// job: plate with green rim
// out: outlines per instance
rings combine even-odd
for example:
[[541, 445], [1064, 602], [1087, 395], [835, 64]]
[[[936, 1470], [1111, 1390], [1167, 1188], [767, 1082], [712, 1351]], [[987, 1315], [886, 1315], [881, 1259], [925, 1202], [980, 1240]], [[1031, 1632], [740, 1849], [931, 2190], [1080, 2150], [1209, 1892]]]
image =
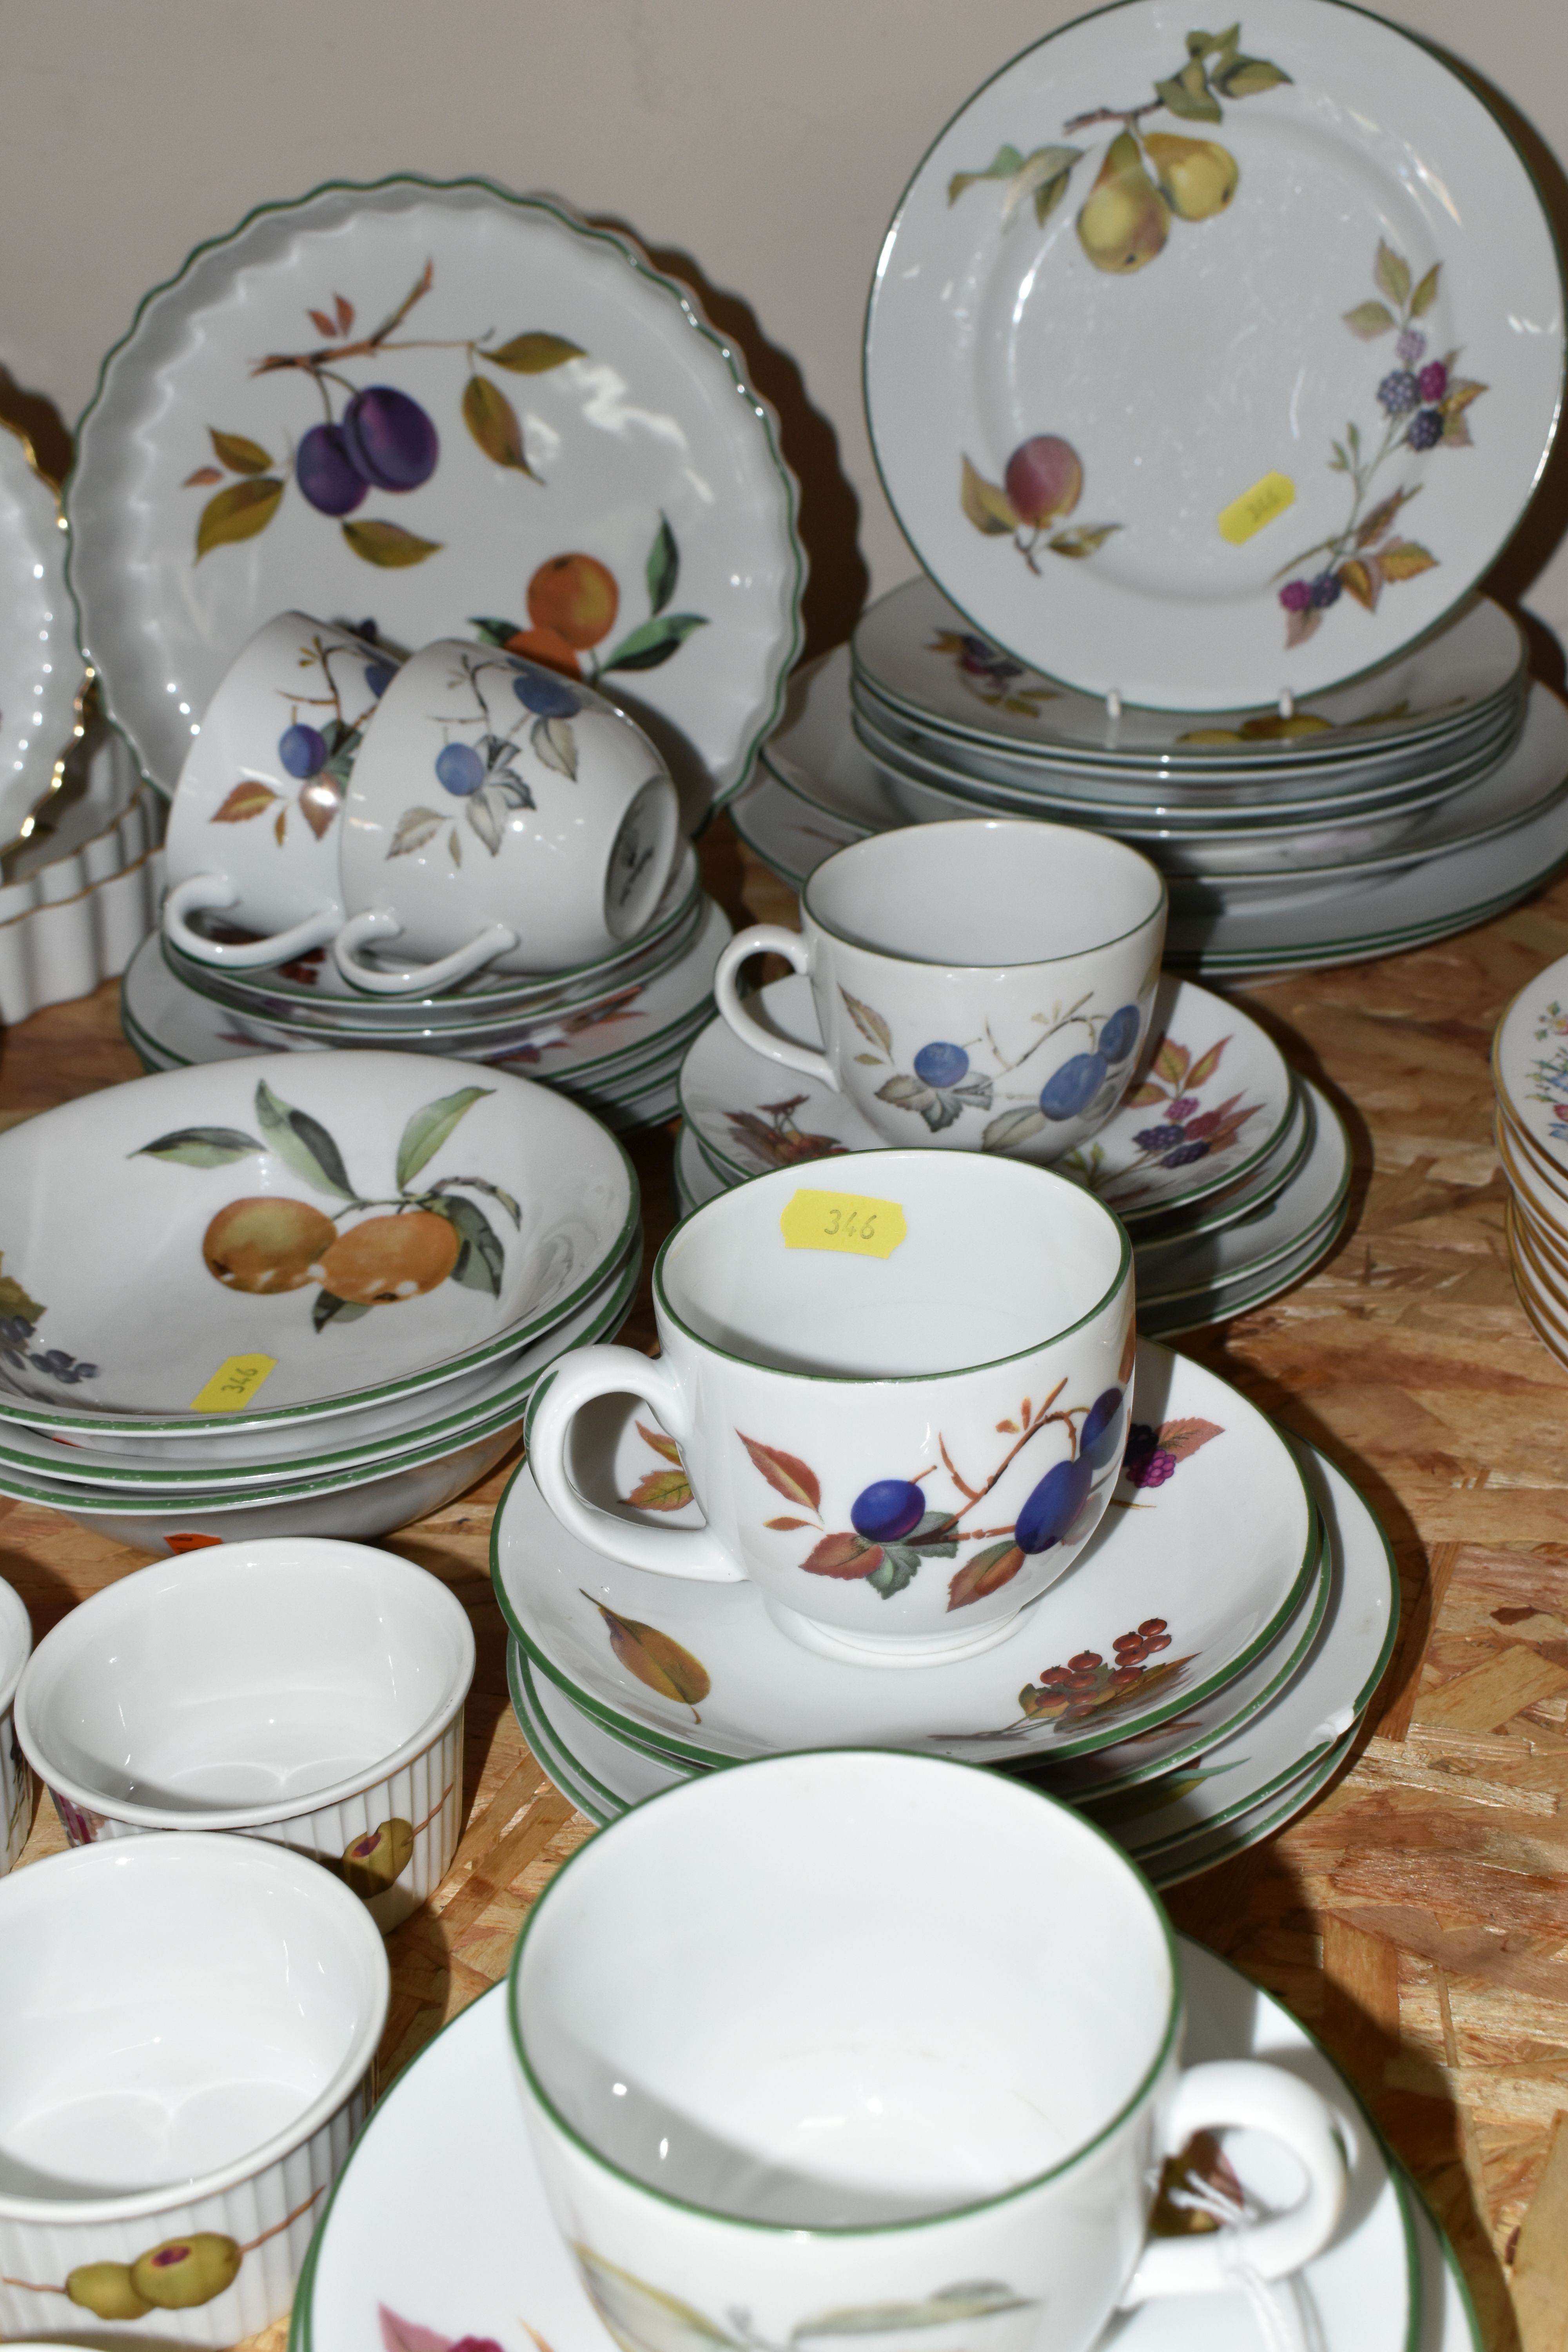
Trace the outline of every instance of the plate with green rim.
[[559, 204], [472, 178], [443, 182], [399, 173], [370, 184], [328, 184], [298, 200], [261, 205], [142, 299], [129, 331], [108, 355], [78, 432], [77, 463], [66, 492], [69, 591], [110, 712], [155, 783], [171, 793], [212, 688], [260, 622], [290, 606], [372, 616], [388, 644], [409, 647], [476, 632], [605, 688], [659, 740], [693, 822], [740, 783], [775, 715], [798, 643], [805, 562], [795, 527], [796, 487], [780, 452], [776, 420], [693, 298], [621, 235], [593, 227]]

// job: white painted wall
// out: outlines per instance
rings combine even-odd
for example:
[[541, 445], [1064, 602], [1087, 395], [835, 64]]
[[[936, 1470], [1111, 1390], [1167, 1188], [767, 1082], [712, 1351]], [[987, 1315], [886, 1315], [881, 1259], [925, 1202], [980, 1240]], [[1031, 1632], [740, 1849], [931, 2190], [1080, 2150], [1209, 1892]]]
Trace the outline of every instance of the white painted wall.
[[[229, 229], [256, 202], [294, 195], [330, 177], [366, 178], [404, 167], [443, 176], [474, 171], [627, 224], [647, 246], [690, 256], [710, 287], [750, 307], [721, 320], [751, 350], [754, 374], [785, 411], [787, 443], [816, 503], [805, 519], [820, 578], [813, 614], [819, 643], [843, 632], [859, 594], [848, 501], [837, 482], [826, 417], [860, 506], [859, 544], [878, 588], [915, 569], [878, 488], [861, 416], [858, 358], [862, 307], [879, 242], [895, 201], [924, 147], [966, 93], [1016, 51], [1080, 10], [1060, 0], [574, 0], [563, 7], [535, 0], [0, 0], [5, 136], [0, 139], [0, 362], [73, 419], [90, 394], [100, 355], [126, 328], [140, 293], [175, 271], [194, 243]], [[1548, 148], [1568, 157], [1568, 7], [1553, 0], [1394, 0], [1384, 12], [1459, 55], [1524, 110]], [[1568, 634], [1568, 552], [1551, 554], [1568, 518], [1568, 451], [1525, 543], [1505, 565], [1503, 584]], [[1555, 186], [1568, 228], [1568, 183]]]

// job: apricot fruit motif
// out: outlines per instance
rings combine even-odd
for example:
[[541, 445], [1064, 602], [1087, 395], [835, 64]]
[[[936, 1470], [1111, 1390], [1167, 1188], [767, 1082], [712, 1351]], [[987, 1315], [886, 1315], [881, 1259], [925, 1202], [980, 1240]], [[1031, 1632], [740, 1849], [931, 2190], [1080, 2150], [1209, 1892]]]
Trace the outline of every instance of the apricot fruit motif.
[[333, 1221], [309, 1203], [288, 1198], [259, 1196], [229, 1202], [213, 1217], [203, 1238], [203, 1257], [211, 1275], [227, 1287], [254, 1294], [293, 1290], [318, 1277], [321, 1263], [338, 1237]]
[[526, 599], [530, 621], [534, 629], [551, 632], [574, 652], [584, 651], [600, 643], [614, 626], [619, 608], [619, 591], [614, 575], [603, 562], [586, 553], [570, 552], [551, 558], [535, 572], [527, 587]]
[[395, 1304], [435, 1289], [452, 1274], [462, 1243], [451, 1220], [429, 1210], [415, 1210], [367, 1219], [334, 1238], [321, 1258], [318, 1274], [330, 1294], [350, 1304], [368, 1306]]
[[130, 2265], [117, 2262], [104, 2261], [80, 2265], [68, 2273], [64, 2293], [74, 2304], [106, 2320], [134, 2320], [142, 2317], [153, 2306], [135, 2291]]

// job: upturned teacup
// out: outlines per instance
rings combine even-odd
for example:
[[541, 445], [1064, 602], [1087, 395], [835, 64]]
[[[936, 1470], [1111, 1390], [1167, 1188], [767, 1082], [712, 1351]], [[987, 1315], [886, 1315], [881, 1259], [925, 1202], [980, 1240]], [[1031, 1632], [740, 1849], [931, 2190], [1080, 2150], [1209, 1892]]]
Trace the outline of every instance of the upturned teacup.
[[[514, 654], [461, 640], [440, 640], [416, 655], [389, 690], [383, 719], [352, 778], [340, 861], [347, 921], [334, 940], [334, 957], [346, 980], [373, 993], [424, 995], [489, 964], [504, 971], [551, 971], [584, 962], [636, 938], [652, 917], [681, 845], [677, 795], [662, 758], [642, 730], [603, 695]], [[362, 950], [374, 943], [392, 948], [404, 969], [366, 962]]]
[[[164, 929], [182, 951], [204, 963], [238, 969], [272, 965], [327, 943], [343, 922], [338, 868], [342, 800], [368, 726], [399, 667], [394, 655], [339, 627], [289, 611], [269, 622], [251, 639], [225, 675], [197, 726], [170, 811], [166, 852], [170, 888], [163, 910]], [[226, 925], [263, 935], [248, 940], [219, 940], [192, 927], [191, 917], [205, 910], [223, 915]]]
[[[998, 1774], [948, 1760], [865, 1749], [783, 1756], [700, 1777], [637, 1805], [574, 1853], [531, 1909], [514, 1954], [508, 1994], [525, 2121], [552, 2214], [595, 2308], [624, 2352], [668, 2352], [676, 2344], [770, 2348], [872, 2340], [879, 2352], [1088, 2352], [1118, 2306], [1289, 2275], [1331, 2240], [1346, 2200], [1346, 2163], [1328, 2105], [1282, 2067], [1247, 2060], [1181, 2067], [1182, 1993], [1170, 1928], [1148, 1885], [1113, 1843], [1074, 1810]], [[1282, 2141], [1303, 2188], [1288, 2210], [1201, 2235], [1149, 2236], [1162, 2163], [1198, 2135], [1229, 2126]]]
[[[1109, 1118], [1127, 1088], [1150, 1021], [1164, 939], [1167, 902], [1163, 875], [1136, 851], [1102, 834], [1025, 820], [975, 819], [917, 825], [857, 842], [823, 861], [803, 889], [801, 932], [762, 924], [738, 934], [715, 970], [715, 999], [726, 1023], [745, 1045], [847, 1096], [886, 1141], [1004, 1153], [1047, 1164], [1081, 1143]], [[738, 990], [747, 958], [771, 950], [809, 978], [822, 1038], [821, 1051], [780, 1036], [753, 1019]]]
[[[1041, 1169], [982, 1155], [912, 1151], [851, 1154], [758, 1178], [700, 1207], [664, 1243], [652, 1281], [661, 1359], [611, 1346], [565, 1354], [536, 1406], [528, 1435], [531, 1472], [547, 1506], [568, 1530], [605, 1556], [679, 1578], [755, 1581], [780, 1628], [808, 1647], [890, 1665], [921, 1664], [984, 1648], [1005, 1636], [1017, 1612], [1066, 1571], [1099, 1523], [1113, 1490], [1126, 1441], [1125, 1391], [1135, 1344], [1130, 1244], [1116, 1217], [1087, 1192]], [[572, 1481], [572, 1422], [589, 1400], [607, 1392], [640, 1396], [675, 1444], [706, 1528], [643, 1525], [588, 1506]]]

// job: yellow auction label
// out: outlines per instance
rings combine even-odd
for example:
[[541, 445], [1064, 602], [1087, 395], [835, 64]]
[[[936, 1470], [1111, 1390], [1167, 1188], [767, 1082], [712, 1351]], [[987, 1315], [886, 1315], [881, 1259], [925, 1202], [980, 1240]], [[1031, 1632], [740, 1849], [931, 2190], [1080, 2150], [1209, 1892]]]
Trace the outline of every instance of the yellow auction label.
[[1217, 520], [1220, 535], [1232, 545], [1241, 545], [1294, 504], [1296, 496], [1292, 480], [1277, 471], [1271, 471], [1221, 512]]
[[854, 1253], [885, 1258], [907, 1237], [908, 1227], [900, 1204], [889, 1201], [823, 1191], [797, 1191], [781, 1215], [781, 1227], [787, 1247]]
[[279, 1360], [258, 1352], [233, 1356], [226, 1360], [191, 1402], [190, 1410], [206, 1412], [237, 1412], [250, 1402]]

